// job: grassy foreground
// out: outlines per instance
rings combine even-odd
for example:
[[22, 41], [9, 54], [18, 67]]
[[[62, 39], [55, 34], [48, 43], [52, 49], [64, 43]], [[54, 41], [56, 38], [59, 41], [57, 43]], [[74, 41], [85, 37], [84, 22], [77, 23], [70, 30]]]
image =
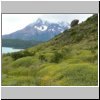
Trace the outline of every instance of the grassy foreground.
[[58, 35], [49, 41], [33, 47], [31, 48], [26, 49], [23, 51], [18, 52], [14, 53], [6, 54], [2, 56], [2, 85], [5, 86], [97, 86], [98, 84], [98, 15], [96, 14], [89, 18], [84, 22], [80, 24], [73, 27], [67, 31], [64, 32]]

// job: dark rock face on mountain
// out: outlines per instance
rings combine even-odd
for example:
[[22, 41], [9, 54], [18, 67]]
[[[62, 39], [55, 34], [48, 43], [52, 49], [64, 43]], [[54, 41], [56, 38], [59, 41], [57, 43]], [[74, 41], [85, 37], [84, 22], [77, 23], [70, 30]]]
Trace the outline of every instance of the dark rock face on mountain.
[[45, 21], [39, 18], [38, 20], [37, 18], [37, 21], [28, 25], [24, 28], [15, 32], [12, 33], [8, 35], [3, 35], [2, 38], [5, 39], [15, 39], [28, 40], [43, 41], [47, 41], [54, 37], [56, 35], [63, 32], [64, 30], [68, 29], [68, 25], [69, 26], [66, 22], [66, 25], [64, 22], [58, 23], [51, 23], [47, 21]]
[[71, 23], [71, 27], [76, 26], [78, 24], [79, 20], [77, 19], [73, 20]]

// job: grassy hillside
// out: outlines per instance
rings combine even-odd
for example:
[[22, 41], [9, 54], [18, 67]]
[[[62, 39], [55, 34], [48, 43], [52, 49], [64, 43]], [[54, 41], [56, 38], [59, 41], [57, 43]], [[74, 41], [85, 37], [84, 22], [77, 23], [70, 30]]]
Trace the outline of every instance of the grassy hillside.
[[93, 16], [89, 18], [84, 22], [80, 24], [75, 26], [68, 30], [56, 36], [56, 37], [49, 41], [45, 43], [40, 44], [31, 48], [26, 49], [26, 50], [14, 53], [2, 55], [2, 85], [5, 86], [5, 85], [12, 86], [97, 86], [98, 84], [98, 17], [97, 15], [93, 15]]
[[10, 47], [23, 49], [31, 47], [40, 43], [40, 41], [33, 41], [35, 40], [27, 41], [28, 40], [24, 41], [26, 40], [13, 39], [2, 39], [2, 46], [5, 47]]

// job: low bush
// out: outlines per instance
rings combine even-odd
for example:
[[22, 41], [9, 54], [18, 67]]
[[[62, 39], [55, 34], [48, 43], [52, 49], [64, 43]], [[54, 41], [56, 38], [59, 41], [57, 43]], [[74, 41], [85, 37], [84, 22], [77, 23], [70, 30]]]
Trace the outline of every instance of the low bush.
[[16, 60], [20, 58], [30, 56], [34, 56], [35, 53], [34, 52], [30, 52], [27, 50], [25, 50], [21, 52], [15, 52], [10, 54], [13, 59]]
[[53, 56], [51, 60], [52, 61], [50, 62], [57, 63], [63, 58], [63, 54], [57, 51], [55, 51]]

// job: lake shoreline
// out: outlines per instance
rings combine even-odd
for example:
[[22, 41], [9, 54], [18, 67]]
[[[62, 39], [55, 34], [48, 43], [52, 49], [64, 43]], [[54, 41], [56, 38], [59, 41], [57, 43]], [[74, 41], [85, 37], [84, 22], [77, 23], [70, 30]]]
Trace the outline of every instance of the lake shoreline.
[[26, 48], [25, 48], [21, 47], [23, 48], [19, 47], [15, 47], [5, 46], [1, 46], [3, 47], [7, 48], [5, 47], [9, 48], [18, 49], [28, 49]]
[[17, 48], [7, 47], [2, 47], [2, 54], [12, 53], [13, 52], [17, 52], [23, 50], [25, 49], [17, 49], [19, 48], [15, 49]]

